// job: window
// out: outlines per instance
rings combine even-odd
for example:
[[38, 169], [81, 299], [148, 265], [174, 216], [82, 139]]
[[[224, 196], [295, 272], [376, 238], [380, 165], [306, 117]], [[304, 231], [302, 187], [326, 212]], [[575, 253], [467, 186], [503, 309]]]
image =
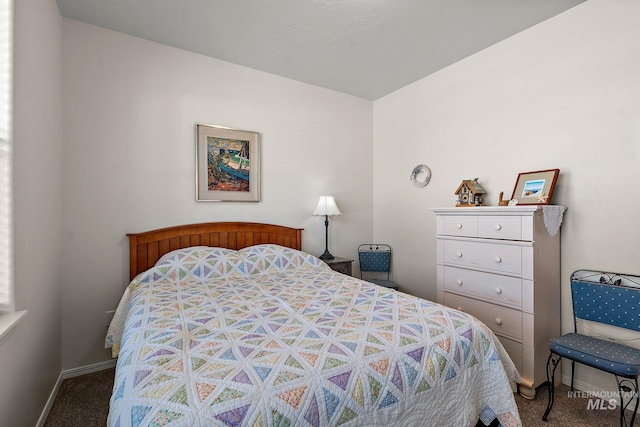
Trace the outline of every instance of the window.
[[11, 235], [11, 169], [11, 146], [10, 142], [11, 132], [11, 95], [12, 81], [11, 77], [12, 61], [12, 28], [11, 23], [12, 19], [11, 0], [0, 0], [0, 313], [12, 312], [14, 308], [13, 293], [11, 248], [12, 250]]

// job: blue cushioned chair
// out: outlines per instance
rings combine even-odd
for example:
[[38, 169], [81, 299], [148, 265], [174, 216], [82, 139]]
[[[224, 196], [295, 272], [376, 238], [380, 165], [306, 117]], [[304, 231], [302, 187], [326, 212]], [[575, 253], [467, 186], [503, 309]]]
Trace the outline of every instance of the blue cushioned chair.
[[385, 287], [397, 290], [399, 289], [397, 284], [390, 280], [391, 250], [390, 246], [385, 244], [363, 244], [358, 247], [358, 252], [360, 268], [360, 278], [369, 282]]
[[[578, 332], [578, 321], [582, 319], [640, 332], [640, 276], [612, 273], [602, 273], [585, 270], [578, 270], [571, 275], [571, 289], [574, 317], [574, 332], [550, 340], [550, 353], [547, 364], [547, 381], [549, 392], [549, 401], [542, 419], [546, 421], [554, 402], [554, 381], [555, 369], [563, 357], [572, 361], [571, 388], [573, 392], [575, 363], [577, 362], [615, 375], [620, 394], [620, 426], [627, 425], [625, 411], [635, 399], [635, 405], [631, 417], [629, 426], [633, 425], [640, 398], [638, 394], [638, 378], [640, 374], [640, 350], [609, 340], [585, 335]], [[624, 397], [633, 394], [625, 404]]]

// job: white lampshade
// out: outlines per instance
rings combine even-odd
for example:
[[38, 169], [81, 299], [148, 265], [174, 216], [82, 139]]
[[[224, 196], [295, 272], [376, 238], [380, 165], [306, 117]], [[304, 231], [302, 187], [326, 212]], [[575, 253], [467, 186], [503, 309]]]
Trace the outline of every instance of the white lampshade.
[[342, 215], [337, 205], [333, 196], [321, 196], [317, 205], [312, 215], [319, 215], [323, 216], [328, 215], [328, 216], [337, 215]]

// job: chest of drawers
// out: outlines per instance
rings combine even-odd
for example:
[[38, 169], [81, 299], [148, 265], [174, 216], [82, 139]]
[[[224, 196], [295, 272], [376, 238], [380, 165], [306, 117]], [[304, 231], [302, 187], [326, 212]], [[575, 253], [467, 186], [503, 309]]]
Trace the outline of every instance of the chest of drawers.
[[439, 303], [464, 311], [478, 318], [494, 331], [514, 362], [522, 378], [520, 393], [527, 398], [535, 398], [535, 388], [546, 381], [546, 363], [549, 352], [549, 339], [560, 335], [560, 245], [559, 232], [552, 236], [545, 226], [542, 206], [517, 206], [513, 207], [474, 207], [433, 209], [436, 216], [437, 268], [437, 298]]

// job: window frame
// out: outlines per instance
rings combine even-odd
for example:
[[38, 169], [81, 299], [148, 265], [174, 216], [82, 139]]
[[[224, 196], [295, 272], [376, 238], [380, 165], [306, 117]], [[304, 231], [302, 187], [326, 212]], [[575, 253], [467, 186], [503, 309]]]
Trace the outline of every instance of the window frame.
[[11, 175], [11, 160], [12, 92], [13, 83], [12, 79], [13, 21], [13, 2], [9, 0], [0, 0], [0, 315], [15, 312], [15, 294], [13, 278], [12, 214], [11, 205], [12, 194]]

